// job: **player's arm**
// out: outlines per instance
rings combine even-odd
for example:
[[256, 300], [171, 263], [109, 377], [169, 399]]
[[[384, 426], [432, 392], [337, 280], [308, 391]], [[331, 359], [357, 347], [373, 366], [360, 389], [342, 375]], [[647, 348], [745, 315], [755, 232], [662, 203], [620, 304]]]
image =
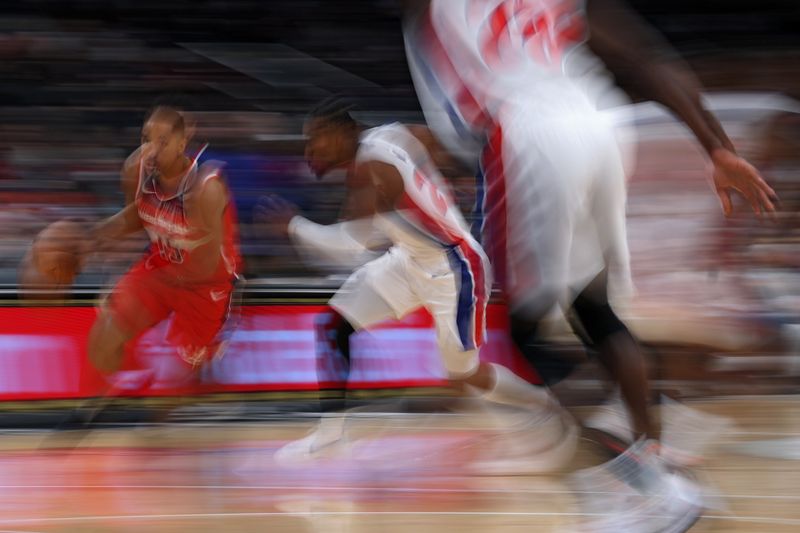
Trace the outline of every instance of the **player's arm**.
[[665, 40], [642, 19], [619, 0], [591, 0], [586, 4], [590, 31], [588, 45], [604, 62], [622, 86], [635, 92], [644, 98], [661, 103], [677, 115], [691, 130], [706, 152], [711, 156], [719, 147], [734, 151], [733, 145], [714, 116], [705, 109], [702, 102], [699, 82], [694, 74]]
[[327, 225], [318, 224], [296, 214], [290, 220], [287, 230], [293, 242], [303, 248], [314, 250], [321, 258], [342, 265], [359, 265], [373, 258], [372, 252], [385, 249], [386, 241], [375, 229], [372, 219], [376, 211], [376, 189], [369, 176], [358, 164], [353, 171], [349, 172], [346, 181], [346, 195], [337, 224]]
[[381, 161], [371, 160], [360, 164], [355, 171], [371, 181], [375, 188], [377, 200], [381, 209], [395, 209], [399, 201], [404, 196], [404, 181], [398, 170], [392, 165]]
[[90, 240], [97, 242], [104, 240], [111, 240], [120, 238], [126, 235], [142, 229], [142, 223], [135, 204], [131, 203], [116, 214], [100, 221], [90, 231]]
[[222, 183], [217, 179], [209, 179], [192, 198], [187, 210], [192, 220], [192, 226], [198, 229], [197, 238], [200, 244], [190, 252], [188, 259], [181, 269], [181, 276], [184, 281], [202, 281], [212, 276], [216, 271], [222, 258], [221, 254], [224, 226], [224, 214], [228, 201], [227, 191]]
[[134, 203], [131, 203], [114, 215], [100, 221], [93, 226], [88, 228], [86, 237], [80, 246], [81, 264], [85, 261], [87, 257], [93, 253], [104, 249], [104, 244], [115, 241], [131, 233], [141, 230], [143, 226], [136, 207]]
[[376, 233], [373, 222], [375, 192], [372, 186], [354, 186], [360, 182], [349, 175], [347, 194], [340, 213], [340, 222], [328, 225], [319, 224], [299, 214], [297, 207], [278, 196], [270, 195], [262, 198], [254, 213], [254, 219], [269, 233], [286, 234], [296, 247], [314, 262], [322, 261], [326, 264], [351, 269], [360, 266], [374, 258], [373, 250], [382, 247], [382, 241]]
[[359, 171], [359, 165], [357, 165], [353, 171], [349, 172], [346, 181], [346, 196], [339, 216], [340, 221], [349, 221], [362, 219], [374, 216], [376, 208], [376, 190], [368, 174]]
[[747, 199], [756, 213], [774, 210], [775, 193], [748, 162], [738, 156], [733, 145], [716, 117], [704, 107], [701, 94], [701, 85], [691, 70], [653, 29], [619, 0], [591, 0], [586, 4], [590, 30], [589, 47], [600, 57], [622, 86], [645, 98], [661, 103], [687, 125], [711, 159], [715, 167], [713, 181], [726, 215], [732, 212], [731, 191], [737, 191]]

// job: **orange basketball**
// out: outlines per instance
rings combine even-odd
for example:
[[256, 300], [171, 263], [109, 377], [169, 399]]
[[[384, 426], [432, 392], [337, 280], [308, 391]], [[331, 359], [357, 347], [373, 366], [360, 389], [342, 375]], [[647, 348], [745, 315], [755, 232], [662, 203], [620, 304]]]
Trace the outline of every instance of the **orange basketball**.
[[36, 238], [31, 249], [30, 260], [31, 266], [36, 270], [37, 276], [43, 283], [58, 286], [71, 285], [80, 268], [80, 248], [85, 230], [80, 224], [70, 221], [58, 221], [45, 228]]

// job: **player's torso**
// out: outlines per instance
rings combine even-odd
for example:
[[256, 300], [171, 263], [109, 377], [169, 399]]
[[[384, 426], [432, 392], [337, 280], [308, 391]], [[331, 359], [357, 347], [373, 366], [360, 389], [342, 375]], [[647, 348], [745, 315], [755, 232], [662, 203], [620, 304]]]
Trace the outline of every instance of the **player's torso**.
[[368, 130], [362, 137], [357, 160], [378, 160], [394, 166], [402, 177], [404, 190], [402, 197], [394, 206], [381, 206], [379, 201], [379, 213], [376, 219], [382, 230], [396, 246], [404, 249], [412, 256], [437, 256], [448, 247], [457, 246], [466, 241], [472, 241], [468, 227], [451, 196], [449, 187], [434, 165], [422, 143], [403, 125], [395, 123]]
[[[200, 188], [210, 179], [222, 179], [218, 172], [219, 167], [212, 164], [199, 167], [198, 160], [204, 148], [193, 161], [173, 194], [163, 194], [155, 174], [146, 172], [143, 166], [140, 166], [139, 184], [135, 200], [138, 214], [151, 241], [151, 248], [148, 264], [153, 267], [169, 265], [177, 266], [188, 265], [193, 251], [207, 242], [210, 238], [207, 232], [197, 222], [200, 215], [196, 210], [193, 200]], [[222, 258], [218, 272], [212, 277], [228, 279], [239, 270], [238, 236], [235, 209], [229, 196], [223, 216], [223, 241], [220, 251]]]
[[[582, 72], [587, 54], [580, 45], [585, 41], [587, 25], [582, 0], [431, 0], [430, 8], [405, 26], [406, 45], [410, 68], [421, 103], [431, 126], [451, 150], [469, 149], [471, 136], [479, 135], [490, 126], [504, 104], [514, 98], [563, 101], [576, 83], [575, 71]], [[577, 69], [570, 64], [580, 64]]]

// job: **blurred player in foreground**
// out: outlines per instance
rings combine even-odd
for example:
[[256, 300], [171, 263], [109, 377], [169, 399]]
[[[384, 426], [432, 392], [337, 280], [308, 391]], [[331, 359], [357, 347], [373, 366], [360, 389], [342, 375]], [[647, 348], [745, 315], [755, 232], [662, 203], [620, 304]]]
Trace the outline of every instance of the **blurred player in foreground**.
[[[614, 125], [602, 108], [624, 102], [613, 90], [599, 58], [623, 86], [666, 106], [689, 127], [714, 164], [713, 183], [726, 215], [732, 210], [731, 192], [741, 192], [757, 214], [774, 211], [775, 194], [748, 162], [739, 157], [717, 120], [704, 108], [696, 79], [647, 26], [618, 2], [601, 0], [584, 3], [571, 0], [409, 0], [405, 30], [407, 54], [415, 86], [429, 124], [446, 146], [481, 171], [483, 181], [479, 206], [484, 216], [483, 239], [510, 304], [513, 339], [536, 367], [537, 355], [533, 342], [545, 317], [556, 305], [573, 313], [580, 330], [597, 351], [598, 359], [616, 381], [630, 411], [633, 437], [640, 439], [621, 460], [634, 464], [647, 464], [658, 433], [648, 410], [649, 394], [644, 360], [638, 345], [609, 303], [609, 282], [618, 279], [627, 284], [629, 261], [625, 227], [625, 171]], [[671, 530], [678, 531], [692, 522], [691, 505], [678, 506], [667, 514], [676, 518]], [[650, 476], [673, 484], [672, 495], [680, 492], [669, 476]]]
[[[485, 314], [491, 288], [490, 269], [486, 257], [451, 198], [450, 191], [430, 153], [441, 153], [426, 128], [392, 123], [368, 130], [353, 119], [345, 102], [334, 98], [319, 105], [310, 115], [305, 128], [307, 139], [306, 156], [312, 170], [320, 177], [337, 168], [347, 168], [347, 216], [352, 220], [374, 218], [375, 228], [393, 244], [387, 252], [354, 272], [331, 300], [332, 316], [322, 333], [321, 346], [332, 340], [349, 367], [350, 335], [390, 319], [398, 319], [423, 306], [433, 316], [441, 356], [450, 378], [488, 401], [523, 408], [553, 421], [550, 446], [560, 448], [570, 457], [575, 443], [575, 428], [557, 407], [546, 391], [529, 384], [502, 366], [480, 362], [478, 355], [485, 336]], [[334, 234], [347, 229], [320, 226], [275, 203], [265, 216], [273, 220], [282, 219], [297, 244], [312, 247], [337, 247], [356, 251], [368, 248], [373, 231], [360, 227], [361, 236]], [[340, 438], [342, 418], [335, 423], [327, 422], [306, 438], [290, 444], [278, 453], [277, 458], [311, 455]]]

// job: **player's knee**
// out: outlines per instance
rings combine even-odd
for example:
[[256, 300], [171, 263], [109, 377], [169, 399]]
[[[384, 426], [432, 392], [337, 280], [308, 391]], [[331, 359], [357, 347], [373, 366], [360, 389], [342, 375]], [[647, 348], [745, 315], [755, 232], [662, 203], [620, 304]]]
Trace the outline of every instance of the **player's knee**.
[[448, 379], [456, 381], [463, 381], [474, 375], [478, 371], [480, 363], [478, 350], [475, 349], [466, 351], [462, 349], [455, 349], [444, 352], [444, 365], [448, 375]]
[[579, 296], [573, 304], [573, 308], [586, 334], [595, 345], [601, 344], [613, 335], [623, 332], [628, 332], [627, 327], [619, 318], [607, 302], [597, 302], [584, 296]]

